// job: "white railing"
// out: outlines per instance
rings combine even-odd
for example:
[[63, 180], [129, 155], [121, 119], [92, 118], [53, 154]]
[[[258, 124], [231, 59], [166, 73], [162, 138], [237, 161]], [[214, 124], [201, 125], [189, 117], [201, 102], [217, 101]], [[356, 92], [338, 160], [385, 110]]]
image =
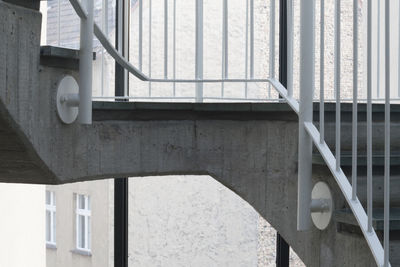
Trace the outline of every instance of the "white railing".
[[[390, 18], [390, 6], [395, 1], [385, 0], [385, 32], [384, 36], [385, 52], [384, 64], [385, 76], [385, 92], [384, 96], [385, 110], [385, 132], [383, 137], [385, 141], [384, 154], [384, 235], [382, 246], [372, 226], [373, 213], [372, 132], [372, 100], [373, 56], [372, 49], [373, 27], [373, 1], [369, 0], [367, 10], [367, 84], [367, 214], [357, 196], [357, 144], [358, 140], [357, 129], [358, 121], [357, 112], [359, 89], [359, 74], [358, 70], [359, 62], [358, 49], [359, 29], [358, 25], [359, 1], [353, 0], [353, 78], [352, 157], [352, 185], [341, 168], [341, 96], [341, 22], [341, 0], [334, 0], [335, 9], [334, 14], [335, 19], [334, 28], [334, 85], [336, 106], [335, 111], [335, 156], [325, 142], [324, 129], [325, 125], [324, 114], [324, 88], [325, 66], [324, 57], [320, 56], [320, 106], [319, 131], [312, 121], [312, 100], [315, 76], [314, 70], [315, 64], [315, 1], [305, 1], [301, 2], [301, 50], [300, 87], [299, 140], [299, 162], [298, 215], [298, 228], [305, 231], [311, 227], [311, 220], [309, 216], [311, 197], [311, 182], [312, 164], [311, 160], [312, 144], [314, 144], [321, 154], [339, 186], [359, 225], [370, 248], [378, 266], [389, 266], [389, 237], [390, 175], [390, 72], [392, 68], [390, 60], [391, 47], [390, 32], [391, 23]], [[324, 15], [325, 9], [324, 0], [320, 0], [321, 25], [320, 38], [320, 55], [324, 55], [325, 43]], [[379, 27], [381, 13], [377, 17], [378, 28], [374, 31], [378, 34], [378, 43], [382, 42]], [[381, 63], [378, 55], [377, 66], [377, 87], [379, 87], [379, 73], [381, 69]], [[377, 45], [377, 54], [381, 53], [379, 45]], [[377, 6], [381, 5], [379, 0]]]
[[[318, 149], [338, 184], [362, 231], [376, 261], [379, 266], [389, 266], [389, 234], [390, 148], [390, 104], [395, 98], [390, 99], [390, 72], [393, 68], [390, 63], [391, 50], [390, 28], [393, 24], [390, 18], [390, 6], [394, 1], [386, 0], [384, 4], [384, 34], [381, 34], [381, 27], [374, 28], [373, 23], [380, 24], [381, 14], [376, 16], [378, 21], [373, 22], [373, 0], [368, 1], [366, 22], [367, 50], [367, 70], [363, 77], [367, 78], [365, 99], [360, 98], [360, 76], [359, 37], [360, 11], [359, 0], [353, 0], [352, 11], [353, 17], [352, 24], [352, 97], [342, 98], [342, 40], [341, 15], [343, 10], [340, 0], [334, 0], [334, 81], [333, 85], [334, 97], [328, 100], [336, 102], [335, 156], [325, 141], [324, 129], [325, 125], [324, 105], [327, 100], [325, 87], [327, 62], [325, 61], [326, 45], [326, 0], [319, 0], [320, 8], [319, 43], [316, 43], [316, 0], [300, 0], [300, 62], [300, 79], [294, 76], [294, 67], [295, 9], [292, 1], [288, 0], [288, 90], [275, 79], [275, 0], [270, 1], [269, 73], [267, 78], [256, 78], [254, 66], [255, 58], [255, 33], [254, 0], [246, 0], [245, 29], [245, 61], [244, 78], [232, 78], [228, 75], [229, 23], [228, 0], [222, 0], [222, 28], [221, 78], [204, 79], [204, 17], [203, 0], [195, 0], [195, 69], [193, 79], [178, 79], [176, 70], [176, 0], [173, 1], [173, 36], [172, 76], [170, 79], [169, 58], [168, 0], [164, 0], [163, 77], [155, 78], [152, 74], [152, 0], [149, 0], [149, 33], [148, 74], [143, 73], [143, 0], [139, 0], [139, 20], [138, 69], [116, 50], [98, 25], [93, 22], [93, 2], [89, 0], [84, 8], [78, 0], [69, 0], [81, 19], [80, 88], [80, 123], [91, 123], [91, 82], [92, 78], [90, 48], [93, 33], [112, 57], [126, 70], [140, 80], [148, 83], [149, 97], [152, 97], [152, 83], [173, 83], [173, 94], [169, 99], [188, 99], [176, 95], [175, 86], [180, 83], [196, 85], [195, 99], [199, 102], [204, 101], [203, 86], [208, 83], [220, 83], [221, 99], [225, 97], [224, 89], [227, 83], [242, 83], [245, 90], [245, 99], [249, 100], [247, 91], [249, 83], [261, 83], [268, 84], [278, 92], [299, 116], [299, 148], [298, 189], [298, 230], [309, 230], [312, 224], [310, 215], [312, 180], [312, 144]], [[384, 237], [382, 246], [372, 226], [372, 175], [372, 123], [373, 77], [375, 77], [378, 97], [380, 90], [381, 58], [373, 62], [373, 37], [376, 32], [378, 44], [375, 51], [378, 56], [384, 50], [384, 97], [385, 111], [384, 182]], [[358, 141], [357, 128], [358, 123], [357, 110], [358, 104], [364, 100], [367, 105], [367, 213], [357, 197], [357, 145]], [[344, 100], [353, 102], [352, 131], [352, 178], [350, 183], [341, 167], [341, 104]], [[319, 44], [319, 98], [320, 106], [319, 131], [313, 121], [313, 105], [315, 82], [316, 48]], [[112, 99], [138, 99], [127, 94], [119, 97], [112, 96]], [[298, 99], [294, 97], [294, 83], [299, 83]], [[271, 99], [271, 94], [269, 90], [266, 99]], [[377, 64], [375, 74], [373, 67], [374, 62]], [[379, 0], [377, 6], [383, 5]], [[381, 42], [385, 45], [382, 51]]]

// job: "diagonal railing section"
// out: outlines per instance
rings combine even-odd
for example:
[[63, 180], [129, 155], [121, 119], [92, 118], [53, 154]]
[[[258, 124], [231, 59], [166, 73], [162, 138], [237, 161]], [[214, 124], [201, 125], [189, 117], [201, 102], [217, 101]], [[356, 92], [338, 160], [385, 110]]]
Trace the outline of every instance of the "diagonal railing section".
[[[390, 153], [390, 107], [391, 101], [390, 92], [391, 50], [390, 27], [393, 23], [390, 8], [394, 1], [384, 0], [384, 40], [376, 40], [384, 43], [384, 102], [385, 106], [384, 159], [384, 236], [382, 245], [372, 225], [373, 200], [372, 139], [373, 63], [380, 74], [381, 61], [373, 61], [376, 57], [373, 53], [374, 30], [378, 37], [382, 36], [380, 27], [374, 28], [373, 20], [374, 5], [382, 6], [381, 1], [367, 1], [367, 6], [361, 6], [359, 0], [353, 0], [352, 12], [353, 16], [352, 27], [353, 48], [352, 59], [352, 107], [352, 163], [351, 184], [341, 167], [341, 105], [343, 89], [342, 52], [342, 0], [334, 0], [334, 76], [335, 128], [335, 154], [328, 146], [325, 140], [325, 119], [324, 108], [326, 100], [325, 79], [327, 62], [325, 62], [326, 46], [326, 0], [319, 0], [320, 27], [319, 36], [319, 100], [320, 104], [319, 129], [313, 123], [313, 105], [315, 82], [316, 28], [316, 0], [300, 0], [300, 79], [296, 80], [294, 68], [294, 50], [295, 28], [294, 1], [287, 0], [288, 16], [288, 40], [287, 44], [288, 90], [275, 78], [275, 0], [270, 1], [270, 23], [269, 78], [255, 78], [254, 62], [255, 58], [255, 31], [254, 0], [246, 0], [245, 33], [245, 78], [230, 78], [228, 64], [229, 14], [227, 0], [222, 0], [222, 73], [221, 78], [215, 79], [203, 78], [204, 66], [203, 62], [204, 48], [204, 15], [203, 0], [195, 0], [195, 70], [193, 79], [176, 79], [176, 0], [173, 1], [173, 76], [169, 79], [168, 30], [168, 1], [164, 0], [164, 55], [163, 62], [164, 70], [162, 78], [154, 78], [151, 72], [151, 52], [152, 6], [149, 0], [149, 75], [143, 74], [143, 0], [139, 0], [139, 68], [137, 68], [114, 47], [100, 28], [93, 20], [93, 4], [91, 0], [87, 0], [84, 8], [78, 0], [69, 0], [81, 20], [81, 31], [80, 106], [83, 118], [81, 123], [91, 123], [91, 95], [91, 59], [89, 49], [91, 36], [93, 32], [102, 45], [118, 64], [138, 79], [149, 83], [149, 96], [151, 96], [151, 83], [171, 83], [174, 87], [174, 99], [178, 99], [175, 89], [178, 83], [196, 84], [195, 100], [200, 102], [204, 100], [203, 88], [206, 83], [221, 83], [221, 98], [225, 95], [226, 83], [240, 83], [244, 85], [246, 100], [248, 95], [248, 83], [264, 83], [274, 88], [299, 116], [299, 151], [298, 186], [298, 230], [307, 230], [311, 228], [312, 150], [313, 143], [319, 151], [337, 183], [354, 215], [378, 265], [390, 267], [389, 258]], [[360, 102], [359, 69], [361, 65], [359, 54], [359, 38], [360, 10], [367, 11], [366, 44], [367, 71], [366, 76], [367, 131], [367, 213], [357, 196], [357, 169], [358, 139], [357, 128], [358, 124], [357, 107]], [[294, 98], [294, 86], [296, 82], [300, 85], [299, 98]], [[119, 98], [130, 99], [129, 94]], [[378, 55], [382, 52], [378, 45]], [[379, 13], [378, 20], [382, 17]]]

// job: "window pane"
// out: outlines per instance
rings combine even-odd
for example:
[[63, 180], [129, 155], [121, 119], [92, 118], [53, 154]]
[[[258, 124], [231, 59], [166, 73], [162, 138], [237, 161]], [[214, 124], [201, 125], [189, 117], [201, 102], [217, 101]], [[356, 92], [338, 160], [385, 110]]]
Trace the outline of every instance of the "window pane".
[[80, 195], [78, 196], [78, 200], [79, 204], [78, 202], [78, 207], [81, 209], [85, 209], [85, 202], [84, 195]]
[[56, 212], [54, 212], [53, 215], [52, 219], [53, 221], [53, 230], [52, 228], [53, 232], [53, 238], [52, 242], [56, 242]]
[[85, 220], [84, 216], [79, 215], [78, 220], [79, 220], [78, 224], [78, 236], [79, 240], [78, 245], [80, 248], [84, 248], [85, 242], [85, 229], [84, 231], [85, 227]]
[[51, 235], [50, 231], [51, 219], [50, 211], [46, 211], [46, 241], [50, 242], [51, 240]]
[[91, 249], [91, 219], [92, 218], [88, 217], [88, 247], [86, 248]]
[[91, 205], [90, 196], [87, 196], [88, 202], [88, 207], [86, 207], [89, 211], [91, 209]]
[[46, 190], [46, 204], [49, 205], [51, 204], [51, 192]]

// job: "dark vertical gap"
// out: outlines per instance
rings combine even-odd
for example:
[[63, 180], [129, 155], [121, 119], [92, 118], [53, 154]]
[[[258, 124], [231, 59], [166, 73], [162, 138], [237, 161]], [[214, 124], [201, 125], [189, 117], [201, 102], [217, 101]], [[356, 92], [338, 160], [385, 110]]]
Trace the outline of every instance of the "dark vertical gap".
[[286, 0], [280, 0], [280, 5], [279, 12], [280, 10], [279, 25], [279, 80], [284, 87], [288, 86], [287, 85], [287, 5]]
[[[287, 5], [286, 0], [280, 0], [279, 7], [279, 13], [280, 11], [279, 18], [279, 80], [285, 88], [287, 85]], [[289, 267], [289, 245], [282, 237], [279, 233], [277, 233], [276, 254], [276, 267]]]
[[[128, 267], [128, 178], [115, 178], [114, 181], [114, 267]], [[124, 14], [125, 2], [130, 0], [116, 0], [116, 37], [115, 42], [117, 50], [121, 51], [123, 56], [125, 56], [125, 36], [122, 34], [122, 43], [119, 42], [119, 27], [123, 26], [121, 33], [125, 32], [124, 23], [120, 24], [119, 21], [122, 15], [122, 21], [124, 21]], [[115, 96], [124, 96], [125, 92], [124, 87], [125, 89], [126, 72], [116, 61], [115, 70]], [[122, 4], [122, 11], [120, 14], [119, 9]]]

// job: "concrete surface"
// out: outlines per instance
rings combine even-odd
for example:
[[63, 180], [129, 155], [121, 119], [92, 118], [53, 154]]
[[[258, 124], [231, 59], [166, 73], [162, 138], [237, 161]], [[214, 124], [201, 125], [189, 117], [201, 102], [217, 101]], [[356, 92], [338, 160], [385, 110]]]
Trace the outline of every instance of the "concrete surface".
[[[92, 125], [63, 125], [57, 117], [54, 102], [57, 82], [65, 74], [77, 75], [70, 71], [39, 66], [39, 46], [40, 16], [38, 12], [13, 6], [0, 2], [0, 30], [6, 41], [0, 43], [0, 61], [5, 63], [0, 66], [0, 115], [7, 122], [7, 128], [23, 142], [25, 151], [33, 151], [29, 157], [36, 165], [31, 168], [44, 176], [27, 179], [30, 175], [23, 176], [19, 182], [54, 183], [63, 183], [119, 176], [138, 176], [184, 174], [208, 174], [244, 199], [281, 233], [307, 266], [375, 266], [374, 262], [364, 239], [359, 236], [337, 233], [335, 223], [331, 223], [326, 231], [319, 231], [315, 228], [307, 232], [296, 232], [297, 178], [297, 121], [271, 120], [266, 115], [265, 120], [202, 120], [155, 120], [151, 121], [135, 120], [95, 120]], [[337, 186], [326, 169], [313, 174], [314, 182], [324, 180], [332, 187], [336, 207], [344, 207], [344, 201]], [[16, 181], [6, 173], [1, 176], [2, 181]], [[3, 156], [8, 154], [3, 150]]]

